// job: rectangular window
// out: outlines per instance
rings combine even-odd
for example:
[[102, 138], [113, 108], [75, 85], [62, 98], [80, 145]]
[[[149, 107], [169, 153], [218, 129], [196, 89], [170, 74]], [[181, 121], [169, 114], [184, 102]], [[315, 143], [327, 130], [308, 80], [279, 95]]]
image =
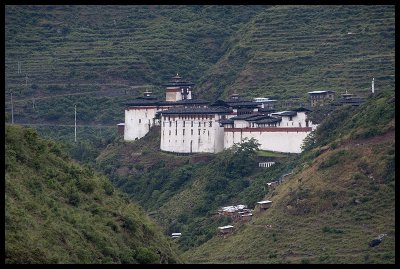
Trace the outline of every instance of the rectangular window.
[[139, 123], [141, 123], [141, 119], [139, 119]]
[[170, 120], [169, 122], [169, 127], [173, 126], [172, 125], [172, 122]]
[[191, 129], [191, 135], [193, 135], [193, 129]]
[[191, 127], [193, 127], [193, 121], [191, 121]]
[[183, 129], [183, 137], [185, 134], [185, 129]]
[[199, 126], [197, 127], [201, 127], [201, 122], [199, 120]]
[[177, 130], [176, 128], [175, 135], [177, 135]]
[[198, 135], [200, 135], [201, 130], [199, 128], [198, 131]]
[[212, 127], [212, 121], [209, 122], [209, 127]]
[[169, 135], [171, 135], [171, 130], [169, 130]]
[[185, 121], [183, 121], [183, 127], [185, 127]]
[[204, 127], [206, 127], [206, 122], [204, 122]]

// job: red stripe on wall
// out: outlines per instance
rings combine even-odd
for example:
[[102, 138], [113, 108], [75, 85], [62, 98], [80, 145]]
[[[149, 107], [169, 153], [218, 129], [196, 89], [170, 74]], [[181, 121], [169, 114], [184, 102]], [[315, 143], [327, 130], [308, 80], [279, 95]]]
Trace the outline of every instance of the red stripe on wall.
[[312, 131], [312, 128], [310, 127], [294, 127], [290, 128], [278, 127], [266, 127], [264, 128], [224, 128], [224, 131], [227, 132], [308, 132]]
[[159, 107], [155, 106], [144, 106], [140, 107], [129, 107], [125, 110], [137, 110], [152, 109], [156, 109]]

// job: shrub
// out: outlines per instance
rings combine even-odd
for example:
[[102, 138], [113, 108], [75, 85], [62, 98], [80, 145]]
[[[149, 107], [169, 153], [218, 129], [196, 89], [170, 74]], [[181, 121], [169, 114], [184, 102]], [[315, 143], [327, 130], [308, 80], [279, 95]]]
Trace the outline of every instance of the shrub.
[[154, 264], [159, 262], [158, 257], [158, 255], [153, 251], [145, 247], [140, 247], [136, 252], [135, 259], [141, 264]]
[[68, 202], [72, 205], [74, 206], [78, 206], [80, 202], [80, 198], [79, 194], [76, 190], [72, 189], [69, 194], [68, 198]]
[[96, 182], [94, 180], [90, 179], [83, 179], [79, 180], [77, 185], [79, 189], [80, 190], [86, 193], [91, 193], [95, 190], [96, 184]]
[[104, 190], [106, 194], [111, 196], [114, 192], [114, 188], [112, 184], [110, 182], [106, 181], [105, 181], [103, 185]]

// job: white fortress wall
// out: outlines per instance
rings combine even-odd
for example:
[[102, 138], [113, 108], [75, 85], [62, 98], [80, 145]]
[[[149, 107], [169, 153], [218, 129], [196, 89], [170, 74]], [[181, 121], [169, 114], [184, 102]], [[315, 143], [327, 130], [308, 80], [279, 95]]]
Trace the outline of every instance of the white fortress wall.
[[211, 119], [210, 115], [196, 116], [192, 119], [188, 118], [184, 119], [183, 118], [179, 119], [179, 116], [175, 116], [162, 115], [161, 138], [161, 143], [160, 148], [164, 151], [183, 153], [209, 152], [212, 153], [220, 151], [223, 149], [223, 127], [219, 127], [219, 124], [215, 120], [216, 115]]
[[[304, 140], [311, 130], [311, 128], [277, 128], [271, 127], [271, 131], [264, 131], [256, 130], [260, 128], [248, 128], [240, 130], [236, 129], [225, 129], [225, 133], [224, 137], [225, 139], [225, 143], [224, 147], [227, 148], [231, 147], [234, 143], [238, 143], [242, 142], [245, 138], [249, 139], [253, 138], [257, 140], [261, 145], [258, 147], [262, 150], [275, 151], [281, 152], [296, 153], [301, 153], [301, 146]], [[278, 131], [280, 129], [283, 131]]]
[[124, 140], [130, 141], [144, 137], [149, 131], [150, 127], [154, 124], [153, 120], [157, 111], [157, 107], [137, 107], [133, 108], [131, 107], [126, 109], [125, 110], [125, 121], [124, 136]]
[[213, 128], [215, 129], [215, 137], [214, 152], [216, 153], [220, 152], [224, 150], [224, 127], [222, 126], [220, 126], [219, 121], [221, 119], [221, 115], [215, 114], [215, 120], [213, 124]]

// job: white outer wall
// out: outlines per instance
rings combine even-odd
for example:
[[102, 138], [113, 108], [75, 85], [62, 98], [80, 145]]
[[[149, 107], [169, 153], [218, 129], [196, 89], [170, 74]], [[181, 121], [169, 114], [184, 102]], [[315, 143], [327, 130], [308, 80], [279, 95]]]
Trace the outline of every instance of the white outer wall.
[[[169, 122], [168, 116], [163, 115], [161, 121], [162, 122], [161, 129], [161, 138], [160, 149], [164, 151], [182, 153], [190, 153], [203, 152], [216, 153], [222, 151], [224, 148], [224, 133], [223, 129], [216, 120], [219, 120], [219, 115], [215, 114], [213, 119], [208, 118], [207, 120], [197, 119], [192, 120], [190, 119], [183, 120], [176, 116], [174, 121], [172, 115]], [[210, 121], [212, 122], [212, 127], [208, 126]], [[193, 127], [191, 127], [191, 121], [193, 121]], [[185, 127], [183, 127], [183, 123], [185, 120]], [[183, 130], [185, 130], [185, 134], [183, 136]], [[193, 135], [191, 134], [191, 130], [193, 130]], [[199, 127], [199, 121], [201, 126]], [[199, 130], [200, 128], [200, 136], [199, 134]], [[170, 125], [170, 120], [171, 122], [171, 128]]]
[[226, 149], [231, 147], [235, 143], [240, 143], [246, 138], [248, 139], [255, 138], [261, 145], [258, 147], [262, 150], [274, 151], [292, 153], [300, 153], [303, 141], [310, 132], [265, 132], [267, 131], [262, 132], [258, 131], [247, 132], [234, 131], [236, 132], [226, 131], [224, 134], [224, 148]]
[[[153, 119], [157, 111], [157, 108], [149, 108], [141, 107], [139, 108], [131, 108], [125, 109], [125, 117], [124, 140], [127, 141], [132, 141], [136, 139], [139, 139], [145, 136], [149, 131], [150, 127], [154, 125]], [[141, 121], [139, 124], [139, 118]]]

